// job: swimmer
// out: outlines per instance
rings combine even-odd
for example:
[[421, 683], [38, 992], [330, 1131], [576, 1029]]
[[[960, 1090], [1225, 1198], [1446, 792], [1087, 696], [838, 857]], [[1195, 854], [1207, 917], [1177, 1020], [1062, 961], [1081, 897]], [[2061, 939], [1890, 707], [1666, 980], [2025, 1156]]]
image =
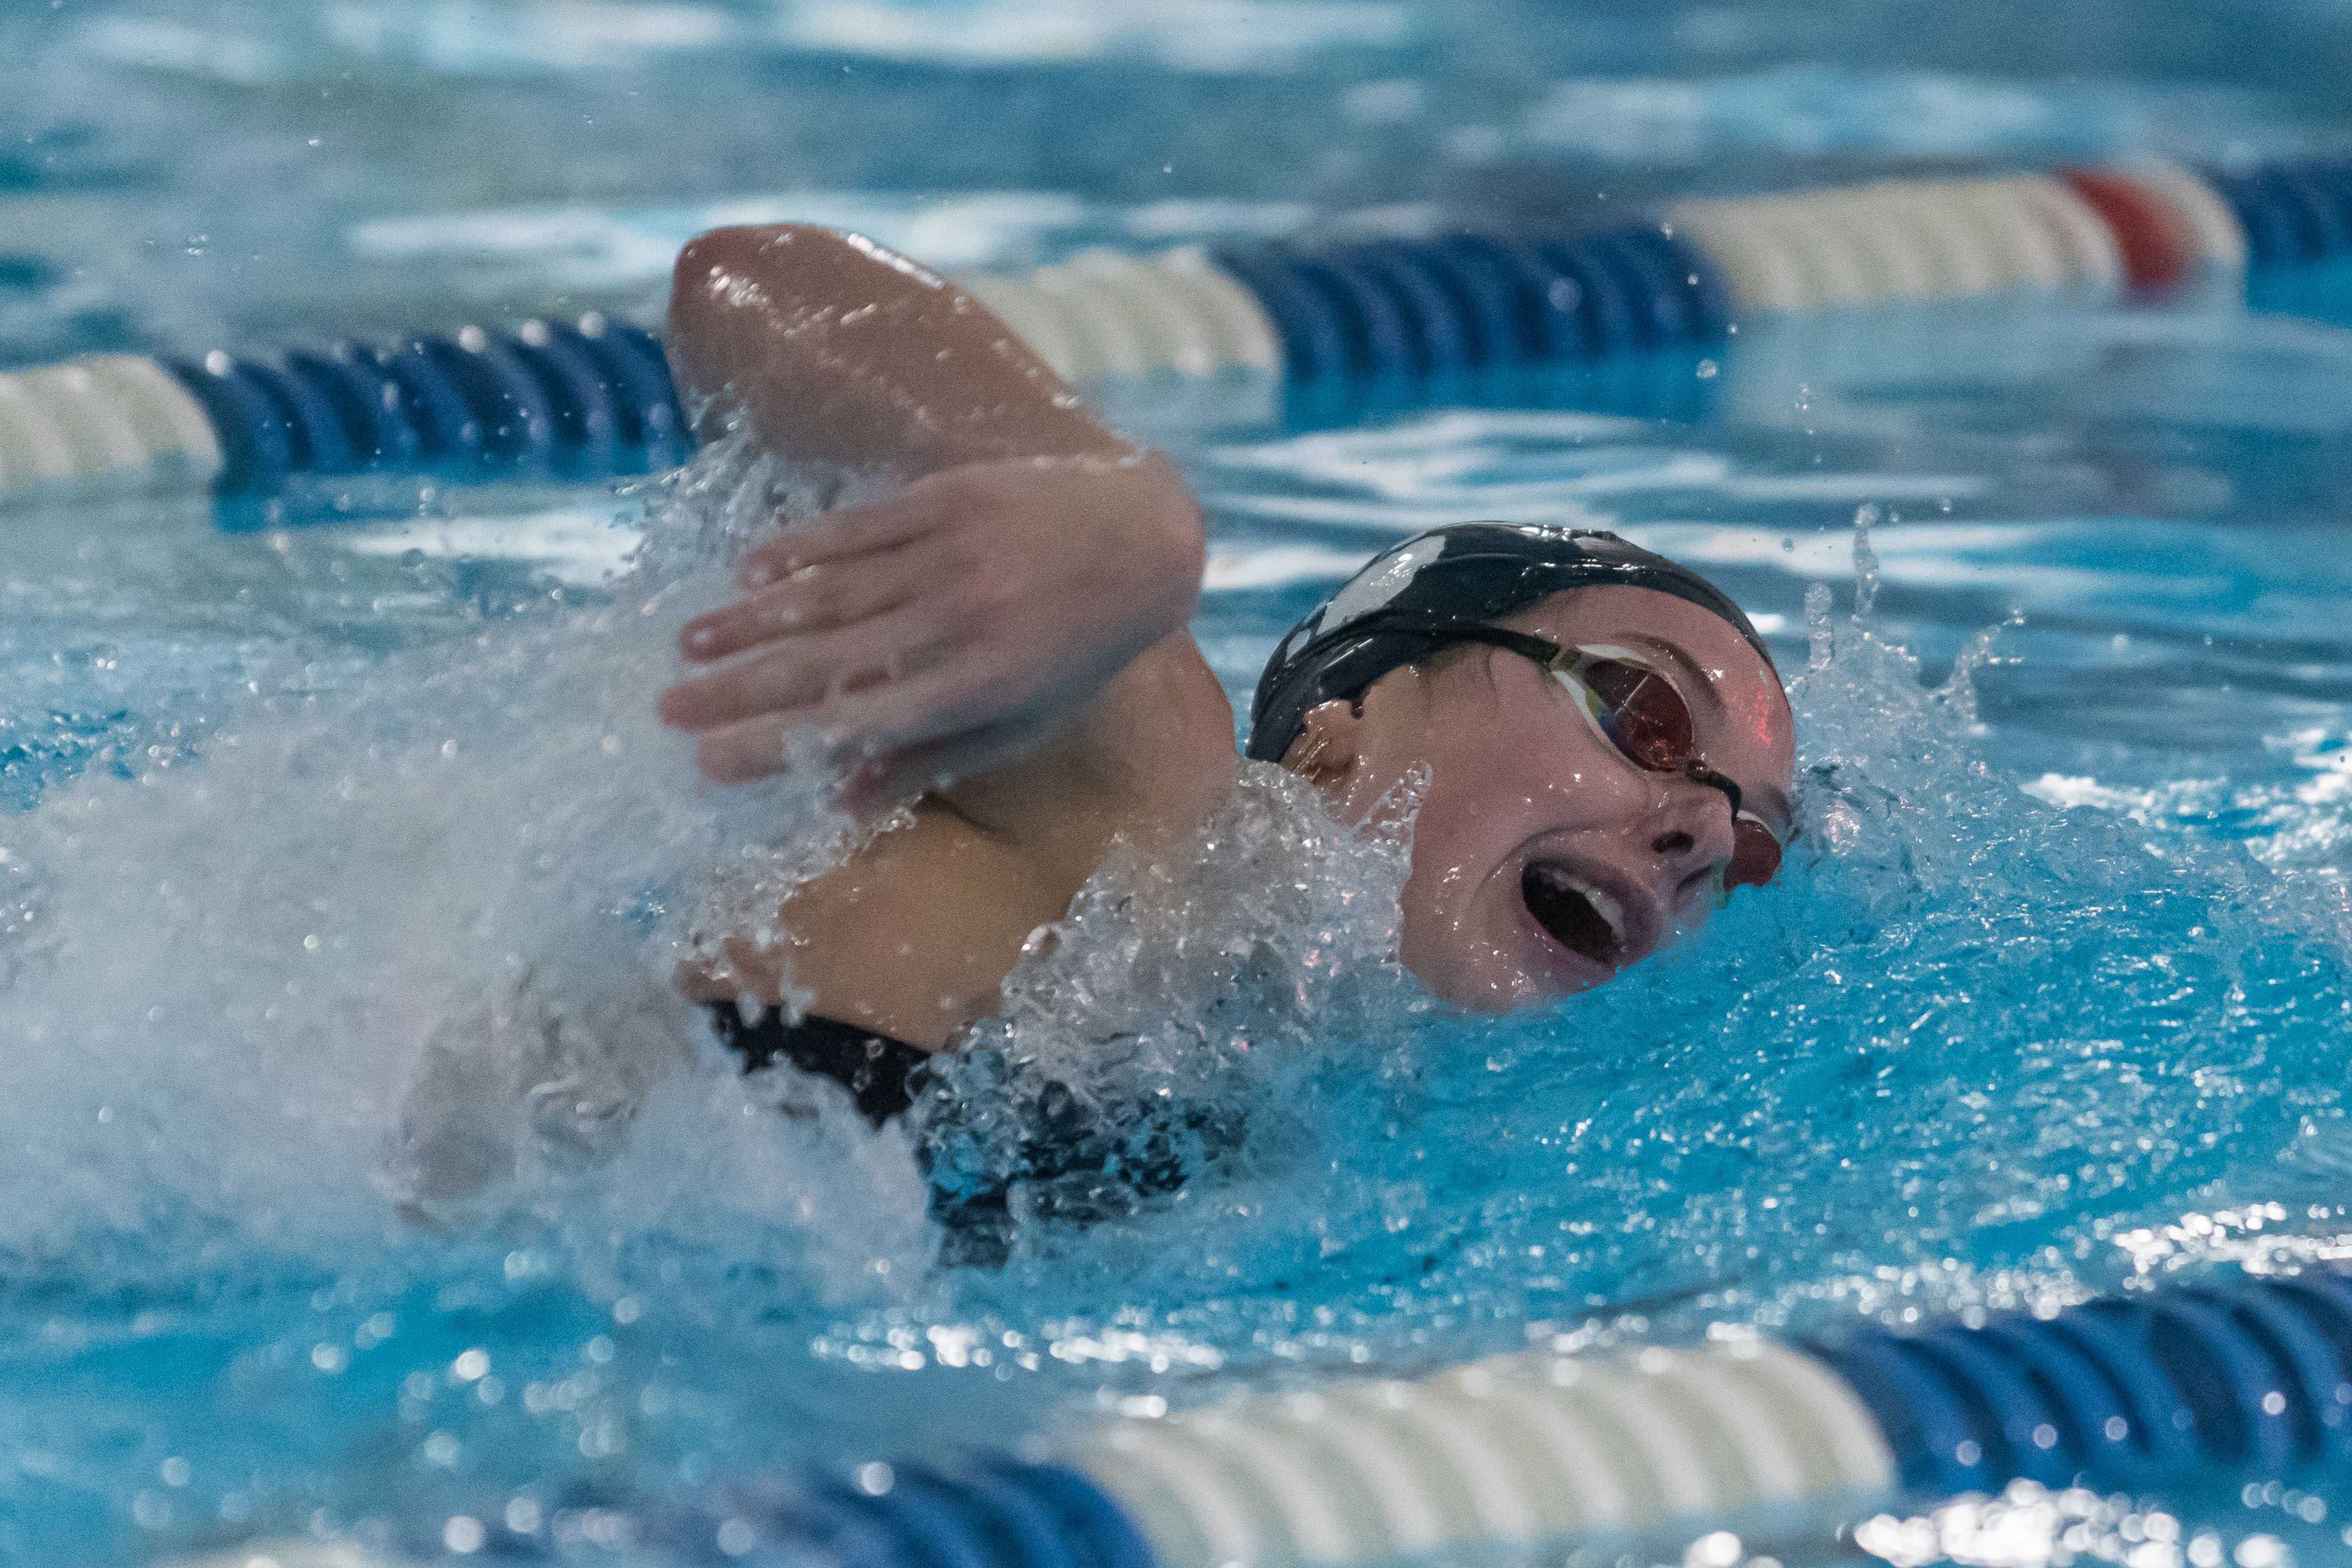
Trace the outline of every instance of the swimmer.
[[[1188, 631], [1206, 559], [1202, 514], [1173, 464], [1105, 426], [1007, 327], [953, 286], [877, 245], [808, 225], [716, 230], [691, 242], [677, 260], [668, 350], [710, 435], [740, 418], [758, 444], [791, 461], [905, 475], [887, 500], [831, 511], [755, 548], [741, 567], [740, 598], [683, 628], [687, 675], [661, 696], [663, 720], [696, 737], [703, 774], [726, 784], [781, 770], [788, 732], [816, 727], [856, 759], [845, 799], [862, 815], [908, 812], [783, 904], [781, 944], [726, 943], [723, 964], [683, 977], [751, 1067], [782, 1057], [845, 1083], [877, 1123], [908, 1106], [909, 1074], [992, 1013], [1032, 934], [1061, 918], [1117, 839], [1149, 853], [1182, 837], [1234, 789], [1241, 767], [1231, 706]], [[1307, 779], [1344, 822], [1365, 824], [1414, 776], [1423, 779], [1401, 914], [1401, 961], [1432, 994], [1465, 1010], [1500, 1014], [1597, 986], [1704, 920], [1729, 889], [1769, 881], [1792, 832], [1792, 714], [1763, 643], [1738, 606], [1689, 570], [1600, 532], [1472, 522], [1436, 529], [1382, 552], [1282, 641], [1256, 690], [1246, 758]], [[744, 1017], [745, 998], [778, 1009], [789, 983], [808, 1014]]]

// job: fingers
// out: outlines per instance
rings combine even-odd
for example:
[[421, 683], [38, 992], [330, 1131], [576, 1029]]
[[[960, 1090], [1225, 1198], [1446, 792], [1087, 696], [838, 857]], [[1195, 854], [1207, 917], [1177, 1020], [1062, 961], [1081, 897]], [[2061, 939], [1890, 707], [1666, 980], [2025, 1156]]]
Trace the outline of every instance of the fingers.
[[902, 606], [918, 593], [933, 574], [932, 552], [903, 546], [855, 562], [832, 562], [804, 567], [745, 600], [688, 622], [680, 635], [685, 657], [699, 664], [723, 658], [764, 643], [842, 627]]
[[756, 590], [813, 566], [847, 560], [906, 544], [929, 535], [945, 520], [948, 499], [946, 487], [916, 483], [885, 502], [832, 512], [810, 526], [791, 529], [749, 553], [738, 575], [746, 586]]
[[795, 722], [810, 722], [809, 709], [835, 694], [898, 676], [940, 640], [929, 614], [919, 606], [906, 606], [848, 628], [790, 640], [716, 672], [670, 687], [661, 697], [658, 713], [666, 725], [694, 732], [706, 732], [773, 715], [795, 715]]
[[845, 742], [874, 755], [900, 751], [971, 728], [977, 719], [974, 708], [984, 702], [990, 710], [1003, 711], [1005, 681], [982, 659], [969, 658], [954, 660], [906, 679], [895, 680], [845, 695], [826, 704], [824, 714], [807, 716], [802, 722], [818, 722]]
[[698, 767], [706, 779], [721, 785], [751, 782], [780, 772], [784, 765], [784, 737], [794, 726], [772, 716], [731, 725], [702, 734], [698, 745]]
[[926, 742], [950, 737], [971, 722], [973, 706], [997, 684], [986, 670], [961, 661], [904, 680], [887, 680], [835, 695], [813, 690], [804, 706], [768, 710], [702, 730], [698, 762], [705, 777], [718, 783], [740, 783], [770, 776], [782, 768], [785, 736], [797, 728], [816, 727], [840, 747], [889, 763], [888, 752], [907, 752]]

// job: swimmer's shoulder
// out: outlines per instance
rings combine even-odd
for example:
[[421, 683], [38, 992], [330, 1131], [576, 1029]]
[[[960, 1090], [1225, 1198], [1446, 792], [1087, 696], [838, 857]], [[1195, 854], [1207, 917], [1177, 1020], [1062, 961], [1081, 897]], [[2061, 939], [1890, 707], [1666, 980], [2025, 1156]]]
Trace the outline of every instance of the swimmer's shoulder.
[[957, 813], [977, 830], [1012, 846], [1075, 887], [1093, 873], [1115, 837], [1146, 847], [1181, 837], [1229, 795], [1239, 774], [1233, 711], [1223, 687], [1188, 632], [1179, 630], [1129, 663], [1066, 735], [1011, 766], [958, 785], [953, 794]]
[[681, 987], [698, 1000], [727, 1000], [746, 990], [769, 1003], [781, 1000], [786, 979], [814, 1012], [933, 1051], [945, 1048], [964, 1024], [995, 1011], [1003, 977], [1018, 960], [1030, 931], [1058, 917], [1068, 900], [1055, 880], [1014, 850], [927, 800], [869, 840], [840, 863], [795, 890], [778, 914], [781, 940], [764, 947], [742, 939], [727, 944], [728, 977], [695, 970], [680, 975]]
[[764, 954], [747, 944], [730, 945], [733, 979], [682, 976], [689, 995], [719, 1001], [746, 988], [773, 1002], [786, 975], [819, 1012], [932, 1050], [943, 1049], [964, 1025], [997, 1011], [1003, 982], [1039, 928], [1059, 920], [1117, 841], [1131, 842], [1147, 852], [1190, 831], [1232, 792], [1239, 771], [1230, 702], [1190, 635], [1177, 633], [1156, 644], [1118, 676], [1066, 737], [1006, 767], [959, 784], [952, 805], [930, 796], [833, 869], [797, 890], [781, 912], [783, 946]]

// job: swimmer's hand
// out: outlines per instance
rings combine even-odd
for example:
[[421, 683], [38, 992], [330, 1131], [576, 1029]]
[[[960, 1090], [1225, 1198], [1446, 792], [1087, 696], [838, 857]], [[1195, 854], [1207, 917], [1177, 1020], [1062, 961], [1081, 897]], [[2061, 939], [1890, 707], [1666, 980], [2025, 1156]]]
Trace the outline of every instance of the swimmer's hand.
[[716, 782], [746, 782], [781, 770], [786, 733], [807, 727], [830, 736], [856, 763], [848, 804], [862, 810], [977, 775], [1030, 754], [1064, 734], [1137, 656], [1185, 625], [1199, 594], [1206, 545], [1200, 510], [1171, 464], [1155, 453], [992, 459], [945, 468], [918, 479], [889, 501], [830, 514], [753, 551], [741, 570], [746, 597], [683, 628], [682, 653], [700, 673], [670, 688], [660, 701], [663, 721], [698, 736], [701, 770]]

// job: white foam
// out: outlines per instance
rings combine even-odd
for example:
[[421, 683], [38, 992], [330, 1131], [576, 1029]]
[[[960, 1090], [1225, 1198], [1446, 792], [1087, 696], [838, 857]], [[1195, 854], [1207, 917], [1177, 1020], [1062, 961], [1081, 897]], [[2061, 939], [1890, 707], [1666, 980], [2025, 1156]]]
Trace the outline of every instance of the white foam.
[[[834, 1094], [813, 1124], [746, 1123], [741, 1086], [670, 977], [706, 932], [730, 929], [836, 852], [845, 831], [822, 767], [804, 758], [767, 786], [720, 791], [697, 779], [690, 742], [660, 727], [653, 702], [674, 671], [677, 626], [724, 591], [723, 565], [747, 530], [770, 526], [777, 481], [721, 448], [668, 493], [636, 564], [589, 605], [388, 655], [344, 688], [318, 689], [300, 665], [276, 671], [189, 756], [158, 746], [128, 780], [96, 771], [0, 827], [11, 872], [0, 958], [16, 978], [0, 998], [0, 1133], [19, 1162], [0, 1249], [18, 1276], [58, 1269], [97, 1289], [104, 1253], [130, 1271], [186, 1268], [226, 1235], [238, 1249], [343, 1256], [354, 1243], [401, 1239], [408, 1218], [463, 1226], [584, 1182], [577, 1209], [670, 1213], [695, 1230], [746, 1210], [807, 1235], [835, 1289], [854, 1289], [878, 1259], [922, 1257], [922, 1195], [903, 1145], [870, 1135]], [[843, 1192], [813, 1176], [846, 1161], [875, 1169]], [[659, 1155], [631, 1155], [651, 1123]], [[715, 885], [745, 904], [712, 910]]]

